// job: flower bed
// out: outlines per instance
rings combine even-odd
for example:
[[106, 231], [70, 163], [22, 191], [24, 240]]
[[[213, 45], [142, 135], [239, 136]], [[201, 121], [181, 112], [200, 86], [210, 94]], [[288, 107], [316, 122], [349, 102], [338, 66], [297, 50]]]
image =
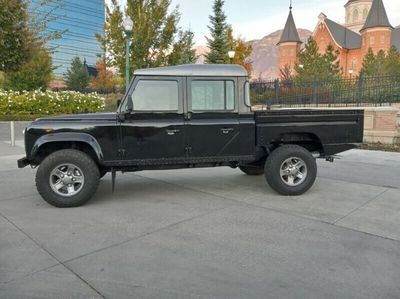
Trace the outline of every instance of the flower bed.
[[49, 91], [25, 91], [21, 92], [0, 90], [0, 119], [8, 119], [19, 120], [30, 119], [31, 115], [33, 117], [51, 115], [66, 114], [103, 111], [105, 106], [104, 98], [95, 93], [86, 94], [70, 91], [55, 92]]

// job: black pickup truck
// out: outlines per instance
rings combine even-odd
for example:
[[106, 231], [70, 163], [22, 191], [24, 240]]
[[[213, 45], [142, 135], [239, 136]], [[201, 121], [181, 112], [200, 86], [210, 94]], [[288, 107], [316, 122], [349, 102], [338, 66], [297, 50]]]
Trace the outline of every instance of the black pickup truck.
[[57, 207], [75, 207], [85, 204], [95, 193], [101, 177], [111, 171], [114, 186], [116, 171], [129, 172], [147, 170], [226, 166], [239, 169], [248, 175], [265, 175], [267, 181], [272, 188], [282, 195], [299, 195], [305, 192], [313, 185], [317, 173], [316, 158], [333, 159], [333, 155], [352, 148], [363, 140], [363, 110], [274, 110], [258, 112], [251, 112], [248, 73], [239, 65], [185, 65], [180, 66], [137, 70], [127, 92], [115, 113], [80, 114], [42, 118], [35, 121], [25, 129], [25, 139], [26, 157], [17, 161], [20, 168], [30, 165], [34, 167], [39, 166], [36, 176], [36, 185], [39, 193], [47, 202]]

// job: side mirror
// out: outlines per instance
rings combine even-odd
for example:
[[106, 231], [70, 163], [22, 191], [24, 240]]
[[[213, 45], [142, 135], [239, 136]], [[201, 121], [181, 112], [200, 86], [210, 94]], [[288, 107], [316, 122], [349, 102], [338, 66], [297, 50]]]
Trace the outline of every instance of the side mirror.
[[127, 107], [126, 105], [127, 111], [128, 112], [132, 112], [133, 110], [133, 100], [131, 95], [128, 95], [127, 102]]

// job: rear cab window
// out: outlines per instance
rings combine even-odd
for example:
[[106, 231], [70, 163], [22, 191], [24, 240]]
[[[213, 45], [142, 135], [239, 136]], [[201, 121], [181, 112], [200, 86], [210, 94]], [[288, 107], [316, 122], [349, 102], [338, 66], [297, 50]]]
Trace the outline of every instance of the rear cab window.
[[208, 111], [213, 112], [233, 111], [236, 109], [235, 100], [235, 81], [227, 79], [215, 80], [199, 79], [195, 79], [188, 82], [189, 86], [189, 90], [191, 103], [191, 108], [192, 112], [206, 112]]

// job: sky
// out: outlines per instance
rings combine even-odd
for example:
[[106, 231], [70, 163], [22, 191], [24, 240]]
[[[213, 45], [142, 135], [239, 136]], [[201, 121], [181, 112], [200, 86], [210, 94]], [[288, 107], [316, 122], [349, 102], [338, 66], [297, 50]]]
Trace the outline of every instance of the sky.
[[[233, 26], [234, 36], [240, 36], [246, 40], [259, 39], [279, 29], [283, 28], [288, 14], [289, 0], [225, 0], [225, 5], [224, 9], [227, 16], [227, 22]], [[340, 23], [344, 23], [345, 13], [344, 4], [349, 0], [293, 0], [293, 13], [297, 27], [307, 29], [313, 31], [318, 21], [318, 15], [322, 12], [326, 14], [330, 19]], [[180, 26], [184, 29], [190, 28], [195, 34], [195, 41], [196, 45], [206, 45], [205, 36], [209, 34], [208, 26], [209, 22], [208, 16], [212, 13], [213, 0], [172, 0], [172, 8], [179, 4], [179, 10], [181, 14]], [[383, 0], [385, 6], [390, 20], [393, 26], [400, 26], [400, 0]], [[126, 0], [120, 0], [122, 4]]]

